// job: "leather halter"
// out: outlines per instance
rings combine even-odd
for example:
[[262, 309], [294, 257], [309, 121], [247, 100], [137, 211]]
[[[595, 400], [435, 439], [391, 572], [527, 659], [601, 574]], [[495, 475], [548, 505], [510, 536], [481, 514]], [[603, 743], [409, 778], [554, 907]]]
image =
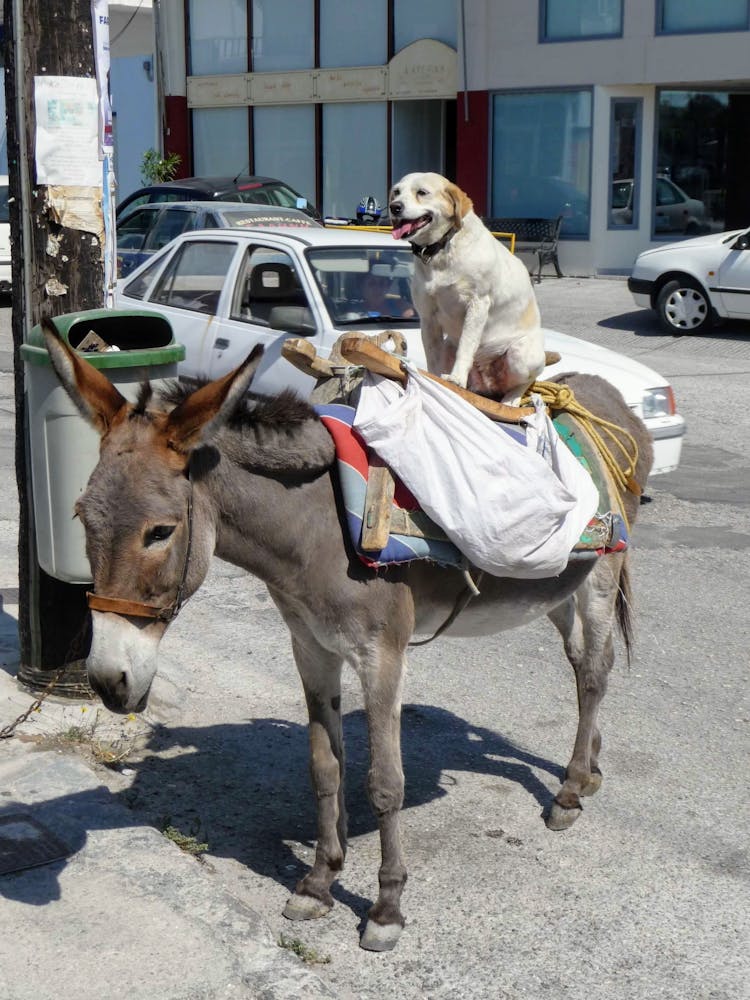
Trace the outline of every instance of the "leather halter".
[[192, 546], [193, 524], [192, 483], [188, 501], [188, 539], [180, 581], [174, 599], [170, 605], [158, 606], [132, 600], [106, 596], [101, 596], [91, 592], [86, 593], [88, 607], [92, 610], [104, 612], [110, 612], [131, 617], [159, 620], [168, 624], [177, 616], [184, 602], [184, 592]]

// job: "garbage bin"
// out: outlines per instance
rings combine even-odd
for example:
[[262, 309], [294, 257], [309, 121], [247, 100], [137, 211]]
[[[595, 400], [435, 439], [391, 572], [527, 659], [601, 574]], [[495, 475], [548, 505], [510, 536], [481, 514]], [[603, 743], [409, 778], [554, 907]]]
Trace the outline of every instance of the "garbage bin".
[[[35, 326], [20, 351], [25, 367], [30, 462], [38, 563], [47, 574], [68, 583], [91, 583], [92, 577], [86, 554], [83, 526], [73, 515], [73, 509], [98, 461], [100, 440], [98, 433], [85, 421], [60, 384], [52, 368], [40, 326]], [[141, 381], [150, 380], [156, 387], [160, 381], [177, 376], [177, 363], [185, 358], [185, 348], [175, 342], [169, 321], [158, 313], [134, 310], [98, 309], [77, 312], [54, 317], [53, 321], [61, 335], [71, 347], [78, 349], [82, 344], [81, 355], [102, 371], [126, 398], [135, 400]], [[104, 351], [104, 344], [119, 350]], [[93, 341], [95, 353], [86, 349]]]

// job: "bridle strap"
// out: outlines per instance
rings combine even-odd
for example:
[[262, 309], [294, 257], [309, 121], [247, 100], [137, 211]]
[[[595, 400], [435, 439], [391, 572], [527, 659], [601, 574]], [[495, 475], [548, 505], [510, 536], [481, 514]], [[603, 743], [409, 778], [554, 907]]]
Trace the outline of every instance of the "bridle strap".
[[115, 613], [127, 616], [169, 621], [176, 615], [177, 611], [176, 605], [161, 607], [140, 602], [112, 597], [101, 596], [91, 592], [86, 593], [88, 605], [91, 610]]
[[192, 483], [189, 477], [190, 491], [188, 499], [188, 539], [181, 577], [173, 603], [160, 607], [142, 602], [114, 597], [102, 596], [89, 591], [86, 595], [89, 609], [97, 611], [114, 613], [126, 616], [158, 620], [169, 623], [177, 616], [184, 602], [184, 592], [192, 548], [193, 518]]

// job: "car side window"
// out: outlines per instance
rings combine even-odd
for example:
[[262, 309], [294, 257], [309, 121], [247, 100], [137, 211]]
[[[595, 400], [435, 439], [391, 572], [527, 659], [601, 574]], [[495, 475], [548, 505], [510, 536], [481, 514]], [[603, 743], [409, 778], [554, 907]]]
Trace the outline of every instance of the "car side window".
[[222, 289], [226, 281], [237, 247], [235, 242], [190, 241], [183, 244], [176, 252], [160, 278], [150, 300], [154, 304], [174, 307], [202, 313], [215, 314]]
[[680, 199], [670, 183], [662, 178], [658, 178], [656, 189], [656, 204], [660, 206], [677, 204]]
[[148, 200], [152, 203], [156, 202], [160, 203], [169, 202], [181, 202], [193, 200], [193, 194], [183, 191], [176, 191], [158, 190], [151, 193]]
[[253, 246], [248, 249], [239, 272], [232, 303], [231, 318], [267, 326], [271, 324], [271, 313], [276, 307], [297, 306], [310, 307], [291, 256], [283, 251], [261, 246]]
[[128, 297], [140, 299], [145, 299], [148, 290], [152, 283], [156, 273], [159, 271], [163, 263], [163, 257], [156, 260], [140, 271], [139, 275], [131, 280], [124, 288], [124, 292]]
[[150, 194], [147, 192], [130, 200], [125, 209], [128, 211], [148, 203], [152, 200]]
[[152, 251], [160, 249], [181, 233], [195, 228], [196, 215], [192, 212], [180, 210], [175, 208], [162, 211], [146, 240], [144, 249]]
[[129, 215], [117, 225], [117, 251], [130, 250], [136, 251], [141, 249], [146, 235], [153, 223], [157, 213], [150, 209], [144, 208]]

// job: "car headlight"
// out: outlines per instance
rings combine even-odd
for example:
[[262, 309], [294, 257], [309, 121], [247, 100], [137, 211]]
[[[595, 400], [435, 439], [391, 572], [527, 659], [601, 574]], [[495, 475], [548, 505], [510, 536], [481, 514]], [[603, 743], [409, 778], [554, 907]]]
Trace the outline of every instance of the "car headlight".
[[676, 414], [676, 408], [673, 390], [670, 386], [664, 386], [645, 390], [642, 397], [642, 409], [644, 419], [659, 417], [670, 416]]

